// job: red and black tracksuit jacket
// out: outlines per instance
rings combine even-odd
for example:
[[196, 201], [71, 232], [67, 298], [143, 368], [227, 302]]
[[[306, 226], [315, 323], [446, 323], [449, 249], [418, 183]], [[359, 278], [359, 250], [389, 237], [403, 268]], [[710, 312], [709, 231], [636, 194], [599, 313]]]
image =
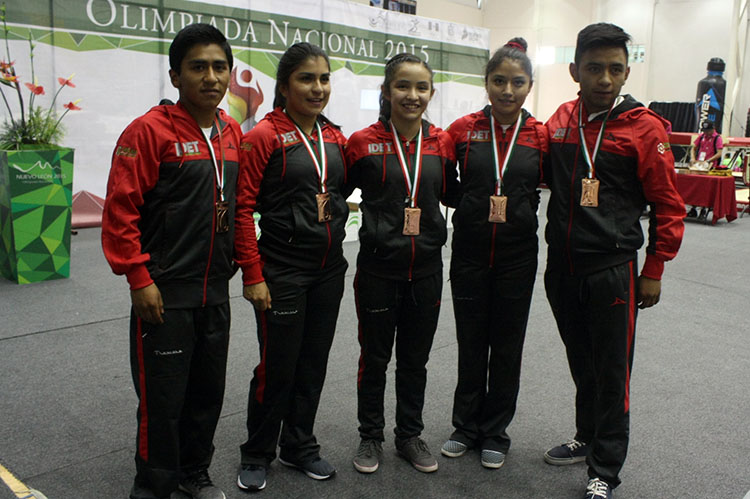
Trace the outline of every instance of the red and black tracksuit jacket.
[[[524, 120], [509, 162], [507, 173], [503, 178], [503, 193], [508, 199], [506, 223], [492, 223], [488, 221], [490, 196], [495, 194], [495, 173], [490, 126], [490, 105], [481, 110], [458, 119], [447, 130], [455, 143], [456, 157], [460, 164], [459, 168], [461, 181], [460, 197], [453, 216], [453, 234], [452, 253], [477, 264], [490, 267], [520, 258], [536, 257], [538, 220], [536, 214], [539, 204], [539, 196], [537, 189], [541, 179], [543, 157], [547, 147], [546, 132], [542, 124], [526, 111], [522, 110]], [[497, 138], [501, 165], [513, 135], [513, 126], [504, 133], [498, 124]]]
[[[546, 238], [549, 245], [545, 285], [547, 296], [565, 346], [570, 370], [576, 386], [576, 440], [589, 444], [587, 464], [589, 476], [601, 478], [615, 488], [620, 482], [619, 473], [625, 460], [629, 438], [629, 385], [633, 360], [638, 294], [637, 252], [644, 242], [640, 216], [649, 204], [649, 238], [642, 275], [657, 280], [661, 278], [665, 262], [676, 256], [683, 234], [684, 205], [675, 187], [674, 159], [669, 147], [665, 121], [628, 96], [611, 111], [595, 163], [595, 177], [600, 181], [598, 207], [581, 207], [582, 178], [589, 172], [581, 150], [578, 125], [579, 100], [564, 103], [546, 124], [550, 142], [549, 158], [545, 163], [544, 178], [551, 191], [547, 216]], [[590, 121], [584, 107], [581, 121], [588, 148], [592, 151], [603, 122], [602, 114]]]
[[[674, 162], [665, 129], [666, 121], [628, 96], [611, 113], [596, 160], [595, 174], [600, 183], [598, 208], [580, 207], [581, 181], [589, 171], [580, 149], [578, 126], [578, 100], [563, 104], [546, 124], [550, 138], [550, 156], [544, 174], [545, 181], [551, 190], [547, 216], [546, 239], [551, 249], [565, 258], [564, 264], [571, 274], [584, 274], [633, 260], [645, 240], [639, 220], [647, 204], [652, 208], [649, 213], [649, 238], [642, 275], [660, 280], [665, 262], [673, 258], [679, 249], [683, 232], [684, 205], [675, 187]], [[591, 152], [603, 120], [601, 115], [589, 123], [586, 115], [583, 119], [585, 136]]]
[[489, 223], [490, 196], [496, 193], [496, 170], [492, 152], [491, 109], [489, 105], [482, 110], [457, 119], [448, 129], [455, 143], [461, 181], [461, 194], [453, 219], [453, 249], [451, 259], [450, 279], [458, 345], [458, 380], [454, 395], [452, 422], [455, 428], [450, 438], [471, 447], [508, 453], [510, 439], [506, 430], [514, 416], [519, 388], [522, 353], [536, 273], [538, 246], [536, 213], [539, 203], [538, 185], [541, 179], [542, 161], [547, 149], [547, 137], [544, 125], [522, 109], [522, 123], [515, 145], [511, 150], [515, 126], [508, 127], [504, 133], [501, 124], [495, 124], [500, 166], [510, 152], [508, 168], [502, 178], [502, 194], [508, 197], [505, 223]]
[[[422, 164], [416, 205], [421, 209], [419, 236], [406, 236], [402, 234], [408, 194], [403, 172], [398, 159], [390, 126], [386, 121], [381, 120], [351, 135], [346, 148], [350, 188], [359, 187], [362, 192], [361, 208], [363, 223], [359, 233], [360, 245], [358, 267], [372, 274], [391, 279], [416, 279], [442, 270], [441, 248], [447, 240], [446, 223], [440, 209], [441, 201], [450, 206], [455, 204], [458, 188], [453, 145], [447, 133], [423, 120]], [[412, 163], [416, 150], [416, 141], [402, 142], [402, 147]]]
[[216, 304], [228, 300], [228, 281], [234, 273], [232, 262], [235, 191], [238, 169], [241, 132], [237, 123], [222, 111], [217, 113], [217, 123], [222, 133], [214, 129], [212, 143], [220, 169], [224, 157], [224, 198], [229, 201], [230, 231], [223, 233], [215, 232], [216, 204], [219, 193], [214, 165], [203, 133], [182, 104], [156, 106], [129, 125], [118, 140], [112, 159], [102, 222], [102, 244], [105, 256], [116, 274], [125, 274], [132, 289], [140, 289], [155, 281], [161, 292], [166, 308], [185, 308]]
[[[157, 106], [130, 124], [120, 137], [113, 155], [102, 222], [102, 243], [105, 256], [115, 273], [126, 275], [132, 289], [141, 289], [155, 282], [164, 304], [163, 324], [148, 324], [131, 311], [130, 334], [131, 368], [135, 387], [139, 400], [135, 484], [159, 497], [167, 496], [175, 490], [182, 476], [208, 467], [213, 453], [213, 437], [223, 402], [230, 322], [228, 283], [234, 272], [232, 260], [235, 199], [241, 132], [238, 124], [221, 111], [217, 112], [210, 140], [220, 171], [223, 158], [223, 180], [219, 182], [206, 138], [195, 120], [179, 102], [175, 105]], [[220, 197], [221, 184], [228, 205], [229, 231], [216, 233], [216, 203]]]
[[[243, 271], [243, 283], [253, 284], [263, 281], [261, 260], [266, 260], [297, 268], [313, 270], [337, 267], [345, 263], [341, 244], [345, 236], [345, 226], [348, 216], [348, 206], [342, 191], [346, 178], [343, 149], [346, 140], [340, 129], [321, 116], [320, 123], [325, 142], [327, 161], [327, 190], [331, 195], [332, 218], [330, 222], [319, 223], [315, 194], [319, 192], [319, 175], [292, 121], [280, 107], [270, 113], [242, 138], [243, 163], [238, 186], [238, 207], [236, 237], [237, 254], [236, 258]], [[259, 224], [261, 235], [257, 240], [253, 215], [257, 211], [261, 216]], [[312, 147], [317, 152], [317, 140], [312, 140]]]

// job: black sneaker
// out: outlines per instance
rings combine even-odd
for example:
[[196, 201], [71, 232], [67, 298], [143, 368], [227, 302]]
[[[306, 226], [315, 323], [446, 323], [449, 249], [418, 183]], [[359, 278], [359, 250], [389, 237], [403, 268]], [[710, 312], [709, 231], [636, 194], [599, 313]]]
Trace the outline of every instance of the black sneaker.
[[205, 468], [189, 475], [182, 479], [179, 484], [179, 490], [187, 494], [194, 499], [226, 499], [224, 492], [213, 484]]
[[280, 457], [279, 458], [279, 462], [286, 466], [298, 469], [304, 472], [307, 476], [316, 480], [325, 480], [331, 477], [336, 473], [336, 469], [329, 463], [325, 460], [319, 457], [306, 461], [286, 460]]
[[696, 218], [698, 215], [698, 213], [695, 207], [692, 207], [689, 211], [686, 216], [689, 218]]
[[379, 468], [379, 460], [382, 454], [382, 445], [380, 441], [372, 439], [362, 439], [353, 462], [354, 468], [361, 473], [373, 473]]
[[419, 471], [426, 473], [433, 472], [438, 469], [438, 464], [436, 460], [431, 454], [427, 445], [420, 437], [412, 437], [405, 440], [396, 440], [396, 447], [399, 455], [408, 461]]
[[573, 440], [559, 446], [549, 449], [544, 455], [545, 462], [552, 465], [569, 465], [585, 461], [588, 454], [589, 448], [588, 444], [573, 439]]
[[241, 490], [248, 491], [258, 491], [264, 489], [266, 485], [266, 479], [267, 471], [266, 466], [254, 464], [243, 464], [238, 474], [237, 485]]
[[702, 208], [699, 215], [698, 216], [698, 220], [701, 221], [706, 221], [708, 213], [708, 209], [704, 207], [705, 208]]
[[588, 481], [586, 492], [584, 499], [613, 499], [613, 492], [611, 487], [604, 481], [598, 478], [593, 478]]

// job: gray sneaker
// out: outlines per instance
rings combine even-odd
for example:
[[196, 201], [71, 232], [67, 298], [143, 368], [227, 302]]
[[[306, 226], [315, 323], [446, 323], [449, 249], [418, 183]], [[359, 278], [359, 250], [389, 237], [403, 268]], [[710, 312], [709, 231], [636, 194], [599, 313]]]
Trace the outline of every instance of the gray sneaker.
[[382, 445], [380, 441], [371, 439], [362, 439], [359, 445], [356, 456], [353, 461], [354, 468], [361, 473], [373, 473], [379, 468], [379, 460], [382, 454]]
[[301, 470], [309, 477], [316, 480], [325, 480], [335, 475], [336, 469], [329, 463], [325, 460], [319, 457], [316, 457], [307, 461], [303, 461], [289, 460], [279, 457], [279, 462], [283, 465]]
[[481, 450], [481, 463], [483, 467], [491, 469], [497, 469], [503, 466], [505, 457], [505, 455], [503, 452], [492, 450], [486, 449]]
[[258, 491], [264, 489], [266, 485], [266, 479], [267, 471], [266, 466], [254, 464], [242, 464], [237, 479], [237, 485], [241, 490], [248, 491]]
[[442, 445], [441, 452], [444, 456], [454, 458], [463, 456], [468, 450], [468, 446], [461, 442], [455, 440], [449, 439]]
[[427, 445], [420, 437], [412, 437], [405, 440], [396, 440], [396, 447], [399, 455], [408, 461], [419, 471], [426, 473], [433, 472], [438, 469], [438, 464], [436, 460], [431, 454]]
[[179, 485], [179, 490], [187, 494], [194, 499], [226, 499], [224, 492], [213, 484], [205, 468], [189, 475], [182, 479]]

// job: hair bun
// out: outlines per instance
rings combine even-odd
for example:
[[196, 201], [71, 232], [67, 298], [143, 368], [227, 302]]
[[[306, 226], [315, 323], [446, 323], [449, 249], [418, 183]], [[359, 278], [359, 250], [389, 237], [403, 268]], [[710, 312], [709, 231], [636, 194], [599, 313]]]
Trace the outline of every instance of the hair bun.
[[527, 42], [521, 37], [516, 37], [507, 42], [505, 46], [508, 47], [519, 50], [525, 54], [527, 50]]

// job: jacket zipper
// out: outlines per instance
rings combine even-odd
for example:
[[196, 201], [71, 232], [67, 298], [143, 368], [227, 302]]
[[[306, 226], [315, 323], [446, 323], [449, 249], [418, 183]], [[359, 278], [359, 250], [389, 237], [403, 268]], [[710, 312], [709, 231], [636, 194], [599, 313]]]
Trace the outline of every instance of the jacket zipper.
[[[413, 268], [415, 260], [416, 244], [415, 240], [415, 236], [410, 236], [411, 240], [411, 254], [409, 267], [408, 274], [408, 279], [410, 282], [413, 278]], [[411, 141], [406, 141], [406, 146], [405, 151], [407, 164], [410, 165], [409, 156], [410, 145]], [[414, 180], [415, 185], [412, 185], [412, 195], [416, 187], [417, 177]], [[410, 174], [412, 172], [407, 172]]]
[[[204, 276], [203, 289], [202, 306], [205, 306], [207, 301], [207, 287], [213, 252], [216, 232], [216, 209], [214, 209], [212, 215], [212, 225], [211, 236], [208, 259]], [[213, 178], [213, 200], [214, 208], [216, 205], [216, 197], [218, 185], [216, 176], [212, 174]], [[208, 142], [208, 146], [212, 148], [213, 146], [210, 140]], [[211, 154], [210, 150], [208, 154]]]
[[[495, 247], [496, 239], [495, 239], [497, 227], [497, 223], [492, 223], [492, 230], [491, 245], [489, 261], [489, 268], [493, 268], [494, 264], [494, 259]], [[506, 135], [509, 129], [503, 132], [502, 140], [503, 154], [507, 153], [506, 146]]]
[[570, 240], [572, 231], [573, 217], [573, 211], [575, 207], [575, 200], [574, 196], [575, 188], [575, 182], [578, 158], [578, 155], [580, 151], [580, 144], [579, 144], [575, 154], [571, 176], [569, 192], [569, 210], [568, 225], [566, 239], [566, 250], [569, 267], [569, 271], [571, 275], [574, 273], [574, 264], [571, 251], [571, 242]]

